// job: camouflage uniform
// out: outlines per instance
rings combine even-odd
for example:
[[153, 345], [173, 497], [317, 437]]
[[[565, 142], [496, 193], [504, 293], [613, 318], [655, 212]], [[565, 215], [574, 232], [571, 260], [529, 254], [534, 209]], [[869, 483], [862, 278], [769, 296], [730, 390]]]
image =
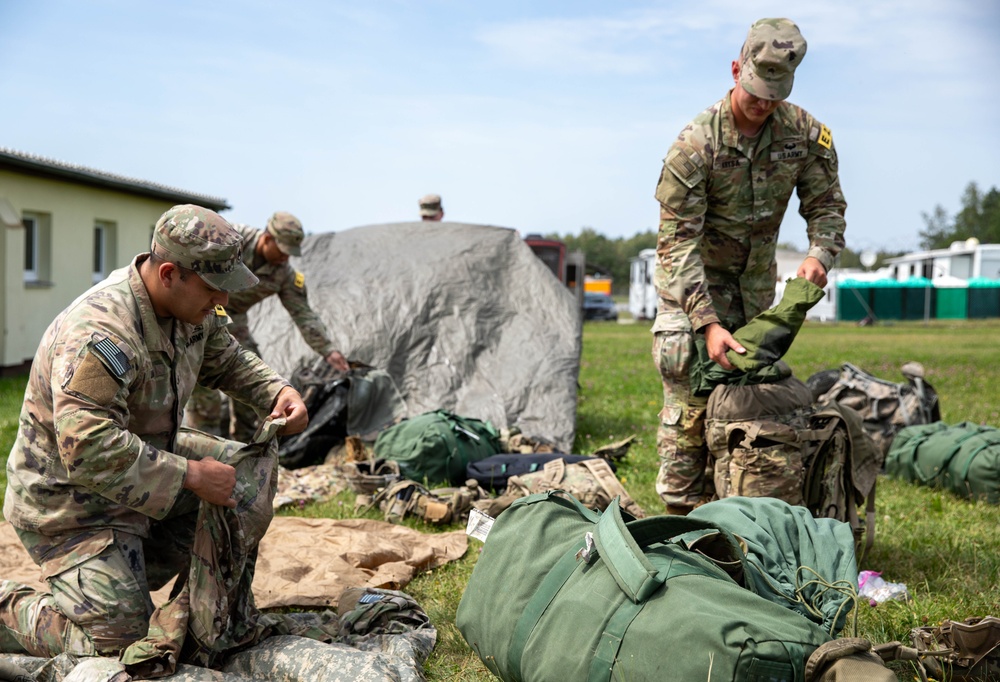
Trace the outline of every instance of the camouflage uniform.
[[[326, 357], [336, 349], [329, 337], [328, 330], [320, 317], [309, 305], [304, 276], [288, 263], [272, 265], [254, 249], [260, 237], [266, 231], [236, 223], [233, 227], [242, 235], [244, 262], [260, 281], [257, 286], [231, 295], [226, 309], [232, 319], [229, 330], [244, 347], [260, 355], [259, 349], [250, 333], [247, 312], [252, 306], [276, 293], [307, 343], [319, 356]], [[190, 428], [221, 435], [222, 395], [203, 386], [197, 386], [187, 406], [184, 424]], [[230, 425], [228, 431], [229, 437], [241, 442], [248, 442], [255, 432], [260, 417], [250, 406], [234, 401], [229, 401]], [[290, 230], [298, 234], [298, 241], [302, 239], [301, 225], [292, 215], [279, 211], [269, 221], [267, 231], [273, 235], [272, 226], [284, 220], [286, 228], [281, 234], [284, 239]], [[292, 220], [297, 229], [288, 230], [287, 226]], [[288, 252], [298, 256], [300, 252]]]
[[[226, 330], [228, 318], [222, 308], [199, 324], [158, 318], [138, 268], [151, 255], [142, 254], [81, 296], [56, 318], [44, 334], [33, 362], [15, 442], [7, 463], [8, 484], [3, 512], [50, 584], [51, 595], [9, 582], [0, 585], [0, 646], [7, 651], [24, 651], [36, 655], [114, 653], [145, 633], [152, 607], [148, 591], [162, 585], [186, 562], [193, 529], [187, 524], [199, 501], [184, 485], [188, 460], [212, 456], [224, 462], [240, 444], [179, 429], [183, 407], [197, 380], [260, 406], [273, 405], [280, 390], [289, 384], [238, 343]], [[175, 207], [162, 216], [154, 234], [153, 252], [191, 270], [214, 288], [252, 285], [256, 281], [240, 260], [240, 242], [222, 217], [199, 207]]]
[[[810, 244], [807, 256], [817, 258], [828, 271], [843, 245], [845, 203], [837, 174], [837, 158], [829, 130], [804, 110], [782, 100], [754, 140], [743, 136], [736, 127], [730, 93], [698, 116], [683, 129], [666, 156], [655, 195], [661, 206], [655, 278], [660, 303], [654, 326], [653, 356], [662, 378], [664, 397], [657, 440], [661, 464], [655, 488], [667, 506], [691, 508], [711, 492], [705, 476], [707, 457], [704, 438], [705, 398], [692, 395], [689, 374], [694, 351], [693, 335], [715, 321], [732, 332], [769, 307], [774, 300], [776, 277], [775, 252], [780, 225], [793, 190], [798, 194]], [[752, 29], [742, 56], [746, 70], [750, 41], [759, 22]]]

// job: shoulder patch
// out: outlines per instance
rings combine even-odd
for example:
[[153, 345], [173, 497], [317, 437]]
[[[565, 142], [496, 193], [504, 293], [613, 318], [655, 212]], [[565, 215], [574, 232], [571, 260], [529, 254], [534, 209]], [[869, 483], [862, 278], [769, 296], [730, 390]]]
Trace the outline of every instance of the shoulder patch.
[[217, 305], [215, 308], [215, 312], [216, 316], [221, 317], [226, 317], [227, 315], [225, 308], [221, 305]]
[[[85, 397], [100, 405], [109, 405], [119, 390], [119, 382], [113, 374], [116, 370], [112, 370], [106, 356], [98, 350], [96, 343], [92, 348], [94, 352], [86, 352], [79, 364], [74, 368], [73, 375], [65, 389]], [[124, 366], [128, 366], [127, 358]]]
[[107, 338], [104, 338], [92, 345], [93, 350], [103, 358], [109, 369], [118, 377], [123, 377], [131, 368], [128, 358], [114, 342]]
[[832, 134], [830, 130], [827, 126], [821, 124], [820, 130], [817, 139], [817, 143], [826, 149], [830, 149], [832, 145]]
[[665, 160], [665, 165], [677, 179], [690, 189], [700, 181], [703, 175], [702, 170], [703, 160], [695, 154], [689, 155], [679, 148], [675, 147], [668, 155]]
[[303, 273], [296, 271], [294, 278], [294, 286], [300, 289], [304, 288], [305, 279]]

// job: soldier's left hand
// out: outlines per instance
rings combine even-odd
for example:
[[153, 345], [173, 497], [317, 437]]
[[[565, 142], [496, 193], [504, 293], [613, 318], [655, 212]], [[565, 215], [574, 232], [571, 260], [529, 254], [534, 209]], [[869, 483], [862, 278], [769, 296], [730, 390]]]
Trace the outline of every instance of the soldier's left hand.
[[325, 361], [336, 370], [343, 372], [349, 371], [349, 366], [347, 360], [339, 350], [332, 351], [325, 357]]
[[798, 268], [797, 276], [802, 277], [822, 288], [826, 286], [827, 282], [827, 271], [821, 262], [816, 257], [807, 257]]
[[300, 394], [292, 386], [286, 386], [279, 392], [273, 409], [269, 416], [273, 419], [281, 417], [286, 418], [286, 425], [279, 431], [279, 435], [291, 435], [302, 432], [308, 424], [308, 413]]

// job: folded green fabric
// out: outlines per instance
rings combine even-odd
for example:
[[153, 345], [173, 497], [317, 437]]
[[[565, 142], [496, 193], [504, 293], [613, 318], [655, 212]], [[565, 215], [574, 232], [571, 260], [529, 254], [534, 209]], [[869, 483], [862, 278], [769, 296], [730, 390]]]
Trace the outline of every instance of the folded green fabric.
[[799, 277], [788, 280], [781, 301], [773, 307], [761, 313], [733, 334], [734, 339], [744, 346], [747, 351], [744, 355], [731, 350], [727, 352], [727, 358], [738, 369], [749, 372], [774, 363], [787, 352], [806, 317], [807, 312], [824, 297], [824, 292], [822, 288], [804, 278]]
[[763, 312], [733, 333], [733, 338], [747, 349], [745, 355], [728, 350], [727, 357], [735, 369], [726, 370], [709, 358], [703, 334], [695, 334], [695, 345], [698, 356], [691, 364], [690, 376], [692, 393], [697, 396], [708, 396], [716, 385], [748, 385], [775, 382], [791, 375], [791, 369], [780, 359], [789, 349], [809, 310], [824, 297], [823, 289], [803, 278], [788, 279], [781, 301], [773, 307]]

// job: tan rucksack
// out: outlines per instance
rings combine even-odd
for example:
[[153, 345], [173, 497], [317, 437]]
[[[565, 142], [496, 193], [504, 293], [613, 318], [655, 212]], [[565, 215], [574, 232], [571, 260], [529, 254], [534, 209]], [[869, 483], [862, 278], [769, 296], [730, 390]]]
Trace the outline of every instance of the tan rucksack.
[[708, 447], [715, 460], [716, 496], [776, 497], [789, 503], [807, 507], [815, 517], [834, 518], [851, 524], [860, 555], [874, 543], [876, 479], [882, 466], [882, 455], [865, 431], [860, 416], [851, 409], [837, 404], [811, 405], [812, 393], [804, 383], [792, 376], [774, 383], [740, 386], [718, 386], [709, 397], [706, 415], [706, 438]]

